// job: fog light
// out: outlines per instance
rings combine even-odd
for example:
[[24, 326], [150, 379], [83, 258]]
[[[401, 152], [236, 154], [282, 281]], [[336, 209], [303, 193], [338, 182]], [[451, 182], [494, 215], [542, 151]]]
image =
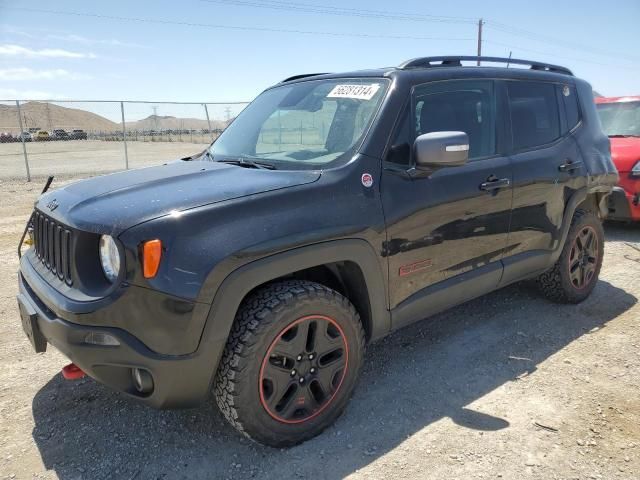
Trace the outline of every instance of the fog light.
[[84, 342], [88, 344], [106, 346], [119, 346], [120, 342], [116, 338], [109, 334], [102, 332], [91, 332], [86, 335]]
[[136, 368], [132, 368], [132, 375], [134, 386], [139, 393], [147, 394], [153, 390], [153, 380], [151, 374], [147, 371], [142, 369]]

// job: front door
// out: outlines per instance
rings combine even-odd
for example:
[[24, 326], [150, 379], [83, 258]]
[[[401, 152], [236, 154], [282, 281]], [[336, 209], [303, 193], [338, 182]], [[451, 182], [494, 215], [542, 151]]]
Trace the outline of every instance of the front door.
[[[482, 289], [489, 291], [498, 285], [502, 271], [501, 260], [508, 236], [512, 199], [510, 159], [501, 154], [501, 128], [497, 128], [498, 109], [494, 82], [490, 80], [454, 80], [429, 83], [415, 88], [411, 100], [396, 129], [393, 143], [386, 158], [381, 187], [383, 205], [387, 226], [387, 241], [382, 253], [388, 257], [391, 308], [403, 307], [439, 288], [455, 283], [461, 283], [479, 270], [489, 273], [482, 280]], [[417, 135], [434, 131], [464, 131], [470, 139], [469, 161], [465, 166], [444, 168], [428, 176], [412, 177], [405, 172], [413, 165], [410, 146]], [[401, 315], [395, 326], [419, 319], [412, 315]]]

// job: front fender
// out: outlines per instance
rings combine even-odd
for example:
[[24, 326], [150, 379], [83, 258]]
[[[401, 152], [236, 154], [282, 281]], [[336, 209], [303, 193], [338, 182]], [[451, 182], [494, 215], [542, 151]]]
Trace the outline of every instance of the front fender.
[[231, 272], [220, 284], [216, 286], [215, 273], [210, 274], [208, 289], [213, 288], [215, 293], [200, 343], [200, 350], [217, 352], [217, 358], [213, 359], [213, 366], [217, 367], [238, 309], [242, 301], [251, 290], [267, 282], [296, 271], [335, 262], [348, 261], [356, 263], [362, 270], [369, 295], [369, 301], [371, 310], [372, 338], [378, 338], [389, 332], [391, 325], [383, 274], [380, 269], [375, 252], [367, 241], [359, 239], [344, 239], [315, 244], [272, 255], [249, 263]]

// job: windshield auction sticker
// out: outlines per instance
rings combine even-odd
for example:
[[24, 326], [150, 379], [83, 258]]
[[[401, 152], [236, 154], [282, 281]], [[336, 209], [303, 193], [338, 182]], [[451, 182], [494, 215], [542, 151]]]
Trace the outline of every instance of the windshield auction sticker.
[[380, 84], [362, 85], [354, 85], [344, 84], [342, 85], [336, 85], [327, 96], [327, 98], [345, 98], [365, 100], [370, 100], [380, 88]]

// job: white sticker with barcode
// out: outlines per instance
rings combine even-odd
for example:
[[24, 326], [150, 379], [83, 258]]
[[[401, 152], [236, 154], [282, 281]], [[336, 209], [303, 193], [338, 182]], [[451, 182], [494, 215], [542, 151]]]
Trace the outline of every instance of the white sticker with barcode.
[[327, 96], [327, 98], [345, 98], [365, 100], [370, 100], [380, 88], [379, 84], [362, 85], [348, 84], [343, 84], [341, 85], [336, 85]]

